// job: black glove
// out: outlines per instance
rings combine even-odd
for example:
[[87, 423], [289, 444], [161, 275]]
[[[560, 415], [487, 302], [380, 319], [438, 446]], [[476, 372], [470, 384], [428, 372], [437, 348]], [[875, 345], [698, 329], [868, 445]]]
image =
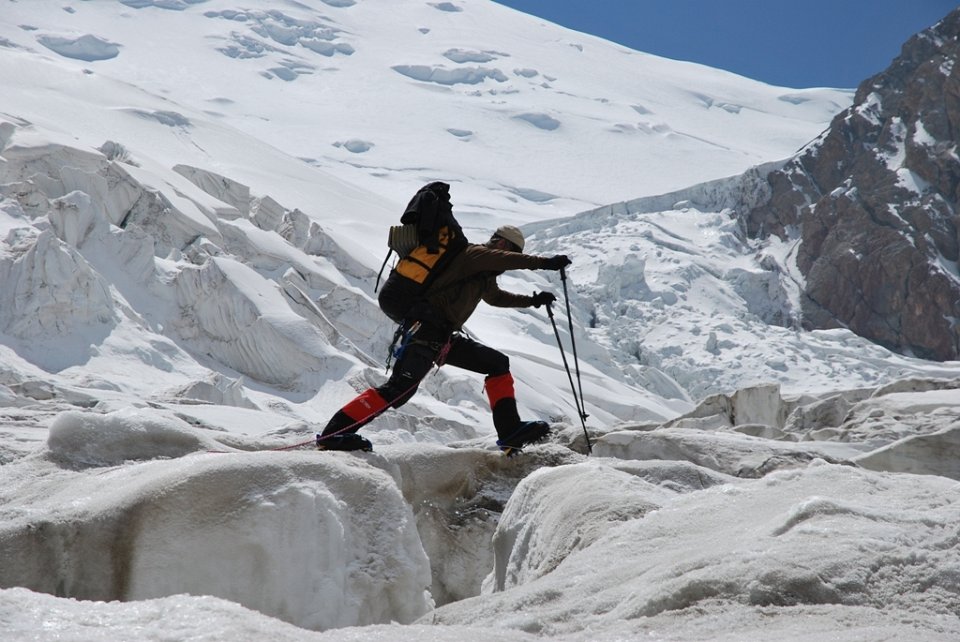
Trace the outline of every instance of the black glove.
[[560, 270], [572, 263], [572, 261], [565, 255], [555, 255], [544, 260], [543, 269], [554, 270]]
[[533, 295], [533, 299], [532, 306], [538, 308], [542, 305], [546, 304], [548, 305], [553, 303], [557, 300], [555, 295], [551, 293], [547, 292], [539, 292]]

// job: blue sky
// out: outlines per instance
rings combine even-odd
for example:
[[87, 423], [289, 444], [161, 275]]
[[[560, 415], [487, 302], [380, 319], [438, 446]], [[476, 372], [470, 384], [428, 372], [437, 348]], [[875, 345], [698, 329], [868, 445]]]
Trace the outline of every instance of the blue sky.
[[886, 68], [899, 53], [901, 45], [913, 34], [932, 25], [958, 6], [957, 0], [494, 0], [500, 3], [578, 31], [593, 34], [641, 51], [675, 59], [692, 61], [734, 72], [767, 83], [796, 88], [823, 86], [853, 88], [870, 76]]

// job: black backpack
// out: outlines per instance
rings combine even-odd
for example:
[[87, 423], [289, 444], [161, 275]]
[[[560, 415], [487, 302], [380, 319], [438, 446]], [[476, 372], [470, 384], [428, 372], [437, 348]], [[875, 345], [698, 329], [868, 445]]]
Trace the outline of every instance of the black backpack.
[[468, 243], [460, 225], [453, 216], [448, 184], [441, 182], [433, 182], [420, 189], [411, 200], [401, 218], [401, 225], [391, 227], [388, 239], [389, 250], [380, 272], [377, 285], [388, 260], [394, 251], [401, 258], [391, 271], [378, 296], [378, 303], [385, 314], [397, 324], [408, 318], [422, 318], [430, 313], [423, 296], [437, 276], [444, 268]]

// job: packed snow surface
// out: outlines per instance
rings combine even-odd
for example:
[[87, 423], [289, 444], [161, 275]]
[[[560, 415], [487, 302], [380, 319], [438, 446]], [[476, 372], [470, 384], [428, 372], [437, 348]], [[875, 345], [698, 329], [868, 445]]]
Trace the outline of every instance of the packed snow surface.
[[[819, 134], [850, 101], [849, 90], [774, 87], [698, 65], [658, 58], [544, 22], [485, 0], [319, 0], [301, 3], [219, 0], [4, 2], [0, 27], [0, 426], [0, 640], [480, 640], [954, 640], [960, 638], [960, 547], [956, 541], [960, 471], [960, 384], [956, 363], [937, 364], [895, 355], [844, 330], [801, 331], [794, 244], [745, 240], [735, 214], [763, 196], [765, 173]], [[466, 331], [510, 356], [522, 416], [549, 419], [557, 429], [547, 442], [511, 459], [498, 452], [480, 376], [443, 367], [427, 377], [414, 400], [365, 428], [374, 453], [318, 453], [309, 448], [315, 431], [354, 394], [379, 382], [393, 330], [378, 309], [373, 288], [391, 226], [416, 188], [434, 179], [451, 183], [455, 212], [472, 240], [482, 243], [500, 223], [523, 224], [529, 254], [568, 254], [574, 261], [563, 282], [552, 272], [511, 272], [499, 277], [505, 290], [556, 292], [556, 329], [544, 309], [479, 309]], [[572, 361], [574, 341], [587, 420], [581, 424], [560, 350]]]

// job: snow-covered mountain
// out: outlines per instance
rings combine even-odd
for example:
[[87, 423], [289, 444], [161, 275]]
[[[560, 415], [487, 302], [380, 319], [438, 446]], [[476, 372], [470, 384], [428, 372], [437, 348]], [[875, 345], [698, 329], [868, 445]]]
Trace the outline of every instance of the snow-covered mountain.
[[[488, 227], [486, 217], [504, 214], [526, 220], [570, 214], [594, 206], [680, 188], [705, 180], [738, 173], [752, 165], [790, 155], [823, 129], [831, 116], [850, 103], [850, 92], [826, 89], [795, 90], [770, 86], [702, 66], [658, 58], [552, 25], [491, 2], [387, 1], [236, 4], [219, 1], [76, 2], [66, 7], [47, 3], [7, 3], [2, 36], [8, 50], [52, 58], [58, 67], [86, 73], [90, 90], [106, 76], [167, 100], [155, 110], [183, 112], [185, 119], [227, 124], [327, 172], [402, 202], [425, 180], [441, 176], [454, 184], [459, 210], [471, 226]], [[224, 174], [259, 189], [244, 162], [234, 172], [228, 158], [216, 158]], [[105, 128], [85, 128], [81, 140], [112, 135], [108, 122]], [[151, 154], [166, 158], [167, 152], [155, 148]]]
[[[860, 578], [861, 565], [883, 569], [910, 554], [900, 534], [923, 520], [916, 574], [957, 564], [936, 536], [952, 519], [955, 468], [948, 455], [958, 412], [956, 365], [901, 357], [843, 330], [803, 332], [798, 318], [804, 276], [790, 270], [791, 242], [747, 239], [733, 213], [767, 195], [765, 176], [821, 132], [853, 98], [847, 90], [778, 88], [702, 66], [657, 58], [543, 22], [488, 1], [90, 0], [62, 3], [7, 2], [0, 17], [0, 494], [0, 584], [83, 600], [123, 600], [123, 605], [68, 601], [16, 589], [0, 591], [0, 618], [17, 639], [48, 636], [40, 611], [69, 639], [84, 639], [87, 614], [105, 623], [104, 639], [125, 639], [134, 628], [160, 639], [174, 612], [183, 637], [313, 639], [309, 629], [414, 621], [453, 624], [428, 634], [490, 641], [530, 639], [535, 633], [583, 640], [670, 629], [679, 640], [701, 638], [714, 617], [762, 638], [759, 608], [801, 606], [776, 612], [779, 631], [847, 617], [850, 631], [955, 633], [956, 593], [942, 570], [943, 594], [919, 597], [924, 581]], [[433, 179], [451, 182], [455, 214], [475, 242], [504, 222], [524, 224], [530, 253], [571, 255], [568, 289], [594, 454], [589, 460], [552, 327], [543, 310], [481, 310], [467, 326], [470, 333], [510, 354], [523, 415], [551, 418], [559, 428], [553, 442], [513, 461], [497, 453], [480, 378], [445, 367], [426, 379], [417, 399], [366, 428], [375, 454], [248, 452], [300, 444], [355, 392], [381, 380], [391, 328], [375, 304], [373, 286], [391, 226], [416, 188]], [[823, 516], [848, 535], [815, 568], [803, 566], [821, 531], [802, 525]], [[419, 624], [331, 632], [340, 639], [423, 639]], [[507, 273], [500, 280], [506, 289], [563, 291], [553, 273]], [[731, 534], [756, 505], [751, 537], [736, 546], [705, 546], [718, 530]], [[686, 527], [685, 539], [658, 555], [630, 543], [655, 541]], [[771, 542], [786, 542], [776, 556], [732, 570]], [[652, 565], [620, 574], [618, 553]], [[557, 310], [562, 342], [569, 354], [566, 310]], [[591, 566], [589, 601], [574, 589]], [[886, 595], [914, 596], [914, 607], [888, 601]], [[702, 550], [701, 566], [684, 561], [690, 549]], [[238, 604], [298, 626], [291, 627], [244, 610]], [[857, 550], [860, 535], [878, 545]]]

